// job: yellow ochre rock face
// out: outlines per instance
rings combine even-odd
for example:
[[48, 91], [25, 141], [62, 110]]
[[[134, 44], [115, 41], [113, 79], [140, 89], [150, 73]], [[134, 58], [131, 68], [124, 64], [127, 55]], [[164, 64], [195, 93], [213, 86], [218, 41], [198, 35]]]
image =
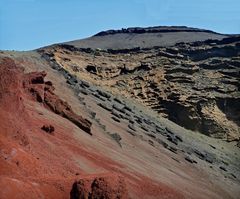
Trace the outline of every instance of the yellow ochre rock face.
[[103, 87], [111, 92], [135, 99], [153, 110], [162, 116], [190, 130], [197, 131], [212, 137], [221, 138], [229, 141], [238, 140], [240, 135], [239, 130], [240, 114], [239, 69], [240, 60], [239, 53], [239, 38], [228, 38], [228, 39], [208, 41], [204, 42], [180, 43], [170, 47], [141, 48], [123, 49], [113, 49], [103, 50], [98, 48], [89, 50], [77, 48], [68, 44], [58, 45], [49, 48], [41, 49], [40, 53], [47, 56], [52, 63], [78, 77], [92, 83]]

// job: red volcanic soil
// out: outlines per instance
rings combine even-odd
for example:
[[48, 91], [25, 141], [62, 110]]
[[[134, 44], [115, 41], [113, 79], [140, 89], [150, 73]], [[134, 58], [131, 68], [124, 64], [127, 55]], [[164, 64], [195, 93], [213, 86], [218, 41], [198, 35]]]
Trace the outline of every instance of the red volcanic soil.
[[[0, 185], [1, 189], [0, 194], [0, 199], [29, 198], [70, 198], [70, 193], [72, 198], [83, 198], [79, 196], [92, 196], [89, 198], [148, 198], [184, 198], [181, 194], [168, 186], [152, 180], [142, 175], [136, 175], [139, 177], [134, 177], [117, 169], [121, 165], [87, 147], [83, 142], [93, 138], [91, 137], [95, 134], [91, 130], [91, 122], [76, 114], [68, 103], [64, 101], [54, 94], [54, 88], [51, 82], [45, 82], [44, 78], [47, 74], [44, 72], [37, 72], [24, 74], [24, 70], [16, 65], [13, 60], [7, 58], [3, 58], [0, 64]], [[80, 157], [96, 172], [91, 174], [85, 172], [86, 168], [81, 167], [76, 161], [76, 157]], [[73, 132], [77, 128], [78, 128], [82, 142], [75, 136]]]

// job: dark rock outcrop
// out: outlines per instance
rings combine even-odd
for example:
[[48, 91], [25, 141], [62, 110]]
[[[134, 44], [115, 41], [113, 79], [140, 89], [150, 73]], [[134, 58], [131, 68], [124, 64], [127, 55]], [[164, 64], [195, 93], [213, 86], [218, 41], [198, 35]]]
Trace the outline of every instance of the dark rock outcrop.
[[95, 35], [96, 36], [102, 36], [114, 34], [125, 33], [133, 33], [138, 34], [147, 33], [151, 33], [176, 32], [183, 32], [181, 31], [190, 32], [202, 32], [215, 33], [215, 32], [207, 30], [199, 29], [195, 28], [191, 28], [184, 26], [156, 26], [154, 27], [150, 27], [146, 28], [138, 27], [124, 28], [120, 30], [109, 30], [100, 32]]

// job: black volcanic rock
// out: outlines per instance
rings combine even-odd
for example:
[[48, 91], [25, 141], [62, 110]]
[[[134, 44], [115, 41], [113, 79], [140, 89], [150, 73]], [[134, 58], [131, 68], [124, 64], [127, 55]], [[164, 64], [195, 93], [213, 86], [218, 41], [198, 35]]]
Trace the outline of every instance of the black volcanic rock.
[[170, 32], [183, 32], [181, 31], [190, 32], [205, 32], [217, 34], [218, 33], [209, 30], [205, 30], [196, 28], [192, 28], [184, 26], [156, 26], [154, 27], [149, 27], [145, 28], [139, 27], [133, 27], [125, 29], [124, 28], [120, 30], [109, 30], [100, 32], [94, 35], [95, 36], [102, 36], [114, 34], [125, 33], [133, 33], [137, 34], [148, 33], [153, 33]]

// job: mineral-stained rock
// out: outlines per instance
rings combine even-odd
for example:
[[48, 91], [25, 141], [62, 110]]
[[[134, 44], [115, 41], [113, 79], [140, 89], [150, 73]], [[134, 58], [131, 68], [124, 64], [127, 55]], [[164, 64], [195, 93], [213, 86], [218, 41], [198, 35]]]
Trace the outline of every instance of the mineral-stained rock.
[[81, 129], [88, 133], [88, 134], [92, 135], [91, 130], [91, 122], [86, 119], [85, 119], [79, 115], [78, 115], [75, 113], [73, 111], [70, 105], [68, 105], [68, 103], [60, 99], [52, 92], [51, 93], [51, 88], [46, 88], [46, 90], [44, 96], [44, 104], [51, 110], [57, 114], [62, 115], [60, 116], [64, 117], [72, 122], [76, 125]]
[[[43, 104], [49, 109], [57, 114], [61, 115], [61, 116], [66, 118], [75, 124], [80, 128], [91, 135], [91, 122], [74, 113], [70, 105], [66, 102], [62, 100], [56, 95], [54, 93], [54, 87], [50, 81], [45, 82], [44, 79], [47, 74], [43, 71], [44, 72], [33, 72], [25, 74], [24, 75], [23, 70], [15, 65], [14, 61], [8, 58], [3, 59], [0, 67], [1, 83], [2, 90], [1, 93], [0, 100], [4, 100], [5, 97], [7, 97], [9, 103], [12, 99], [14, 101], [9, 108], [14, 108], [15, 104], [17, 104], [16, 110], [23, 109], [23, 105], [22, 101], [24, 97], [30, 97], [31, 99]], [[6, 88], [11, 89], [11, 92], [3, 90]], [[11, 85], [4, 86], [9, 82], [11, 82]], [[24, 114], [24, 111], [19, 111], [19, 113]], [[7, 78], [11, 78], [8, 81]]]
[[[33, 72], [24, 74], [23, 69], [15, 64], [13, 60], [9, 58], [2, 58], [0, 64], [0, 111], [1, 124], [4, 124], [7, 129], [8, 125], [11, 130], [14, 122], [22, 125], [29, 120], [29, 116], [28, 112], [24, 103], [27, 101], [32, 100], [37, 103], [41, 103], [47, 108], [71, 121], [75, 124], [80, 128], [91, 134], [91, 123], [80, 116], [73, 112], [70, 106], [56, 95], [54, 93], [54, 87], [50, 81], [44, 81], [46, 74], [45, 72]], [[21, 128], [17, 129], [15, 134], [13, 130], [10, 131], [12, 136], [14, 136], [20, 145], [25, 146], [29, 146], [29, 138], [23, 131]], [[55, 128], [51, 125], [44, 125], [38, 128], [42, 128], [42, 130], [50, 134], [53, 134]], [[11, 119], [6, 123], [5, 119], [8, 112]]]

